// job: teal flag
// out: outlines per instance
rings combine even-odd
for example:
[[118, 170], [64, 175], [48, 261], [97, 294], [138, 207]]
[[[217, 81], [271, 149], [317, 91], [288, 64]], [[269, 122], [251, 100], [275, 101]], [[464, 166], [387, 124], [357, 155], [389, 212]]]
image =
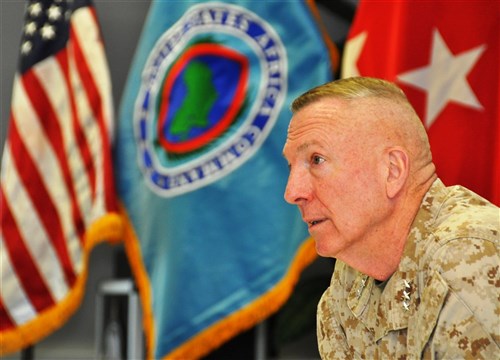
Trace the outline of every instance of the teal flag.
[[151, 6], [135, 56], [121, 103], [115, 148], [115, 173], [124, 216], [128, 219], [126, 249], [139, 289], [143, 306], [148, 358], [192, 358], [201, 357], [242, 331], [251, 327], [276, 311], [287, 300], [302, 269], [315, 259], [314, 246], [296, 208], [286, 204], [283, 198], [288, 172], [282, 151], [291, 114], [289, 108], [291, 100], [307, 89], [333, 79], [337, 58], [336, 49], [321, 30], [318, 14], [312, 1], [230, 1], [226, 2], [154, 1]]

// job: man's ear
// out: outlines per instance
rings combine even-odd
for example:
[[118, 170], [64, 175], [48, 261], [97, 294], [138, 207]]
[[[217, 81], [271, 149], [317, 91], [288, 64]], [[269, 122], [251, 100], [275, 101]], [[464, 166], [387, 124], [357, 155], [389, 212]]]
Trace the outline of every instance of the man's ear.
[[409, 175], [409, 157], [405, 149], [398, 147], [394, 147], [387, 150], [388, 162], [388, 169], [386, 183], [386, 188], [387, 196], [392, 199], [397, 196], [399, 192], [403, 189], [405, 183]]

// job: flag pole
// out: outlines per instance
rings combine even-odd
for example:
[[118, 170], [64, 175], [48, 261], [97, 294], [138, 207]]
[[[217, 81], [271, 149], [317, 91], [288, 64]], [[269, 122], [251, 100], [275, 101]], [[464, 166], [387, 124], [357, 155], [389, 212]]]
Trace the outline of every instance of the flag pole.
[[267, 321], [263, 319], [263, 321], [256, 325], [255, 333], [256, 331], [255, 340], [255, 360], [267, 360]]
[[29, 345], [29, 346], [22, 349], [21, 354], [21, 360], [34, 360], [34, 347], [33, 345]]

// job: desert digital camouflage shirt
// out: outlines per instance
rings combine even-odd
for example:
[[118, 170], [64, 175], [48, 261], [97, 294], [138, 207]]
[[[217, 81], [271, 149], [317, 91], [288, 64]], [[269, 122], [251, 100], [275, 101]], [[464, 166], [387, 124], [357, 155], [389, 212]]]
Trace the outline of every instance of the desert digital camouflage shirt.
[[322, 359], [500, 359], [500, 298], [499, 253], [500, 209], [463, 187], [456, 186], [447, 188], [437, 179], [424, 198], [411, 229], [398, 270], [384, 283], [380, 284], [342, 262], [337, 260], [330, 287], [325, 291], [318, 305], [318, 323], [317, 332], [319, 349]]

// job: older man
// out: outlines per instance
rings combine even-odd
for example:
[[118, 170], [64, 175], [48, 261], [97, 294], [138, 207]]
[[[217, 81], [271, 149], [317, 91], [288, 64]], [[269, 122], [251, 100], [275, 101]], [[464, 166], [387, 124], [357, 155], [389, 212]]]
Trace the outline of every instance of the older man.
[[462, 186], [446, 187], [437, 177], [426, 132], [420, 120], [401, 89], [391, 83], [379, 79], [356, 77], [332, 82], [314, 88], [297, 98], [292, 105], [293, 113], [284, 150], [291, 171], [284, 197], [289, 203], [297, 205], [315, 241], [318, 254], [337, 259], [330, 287], [325, 292], [318, 306], [318, 344], [323, 359], [344, 359], [359, 358], [372, 359], [469, 358], [500, 359], [500, 292], [499, 259], [500, 209]]

